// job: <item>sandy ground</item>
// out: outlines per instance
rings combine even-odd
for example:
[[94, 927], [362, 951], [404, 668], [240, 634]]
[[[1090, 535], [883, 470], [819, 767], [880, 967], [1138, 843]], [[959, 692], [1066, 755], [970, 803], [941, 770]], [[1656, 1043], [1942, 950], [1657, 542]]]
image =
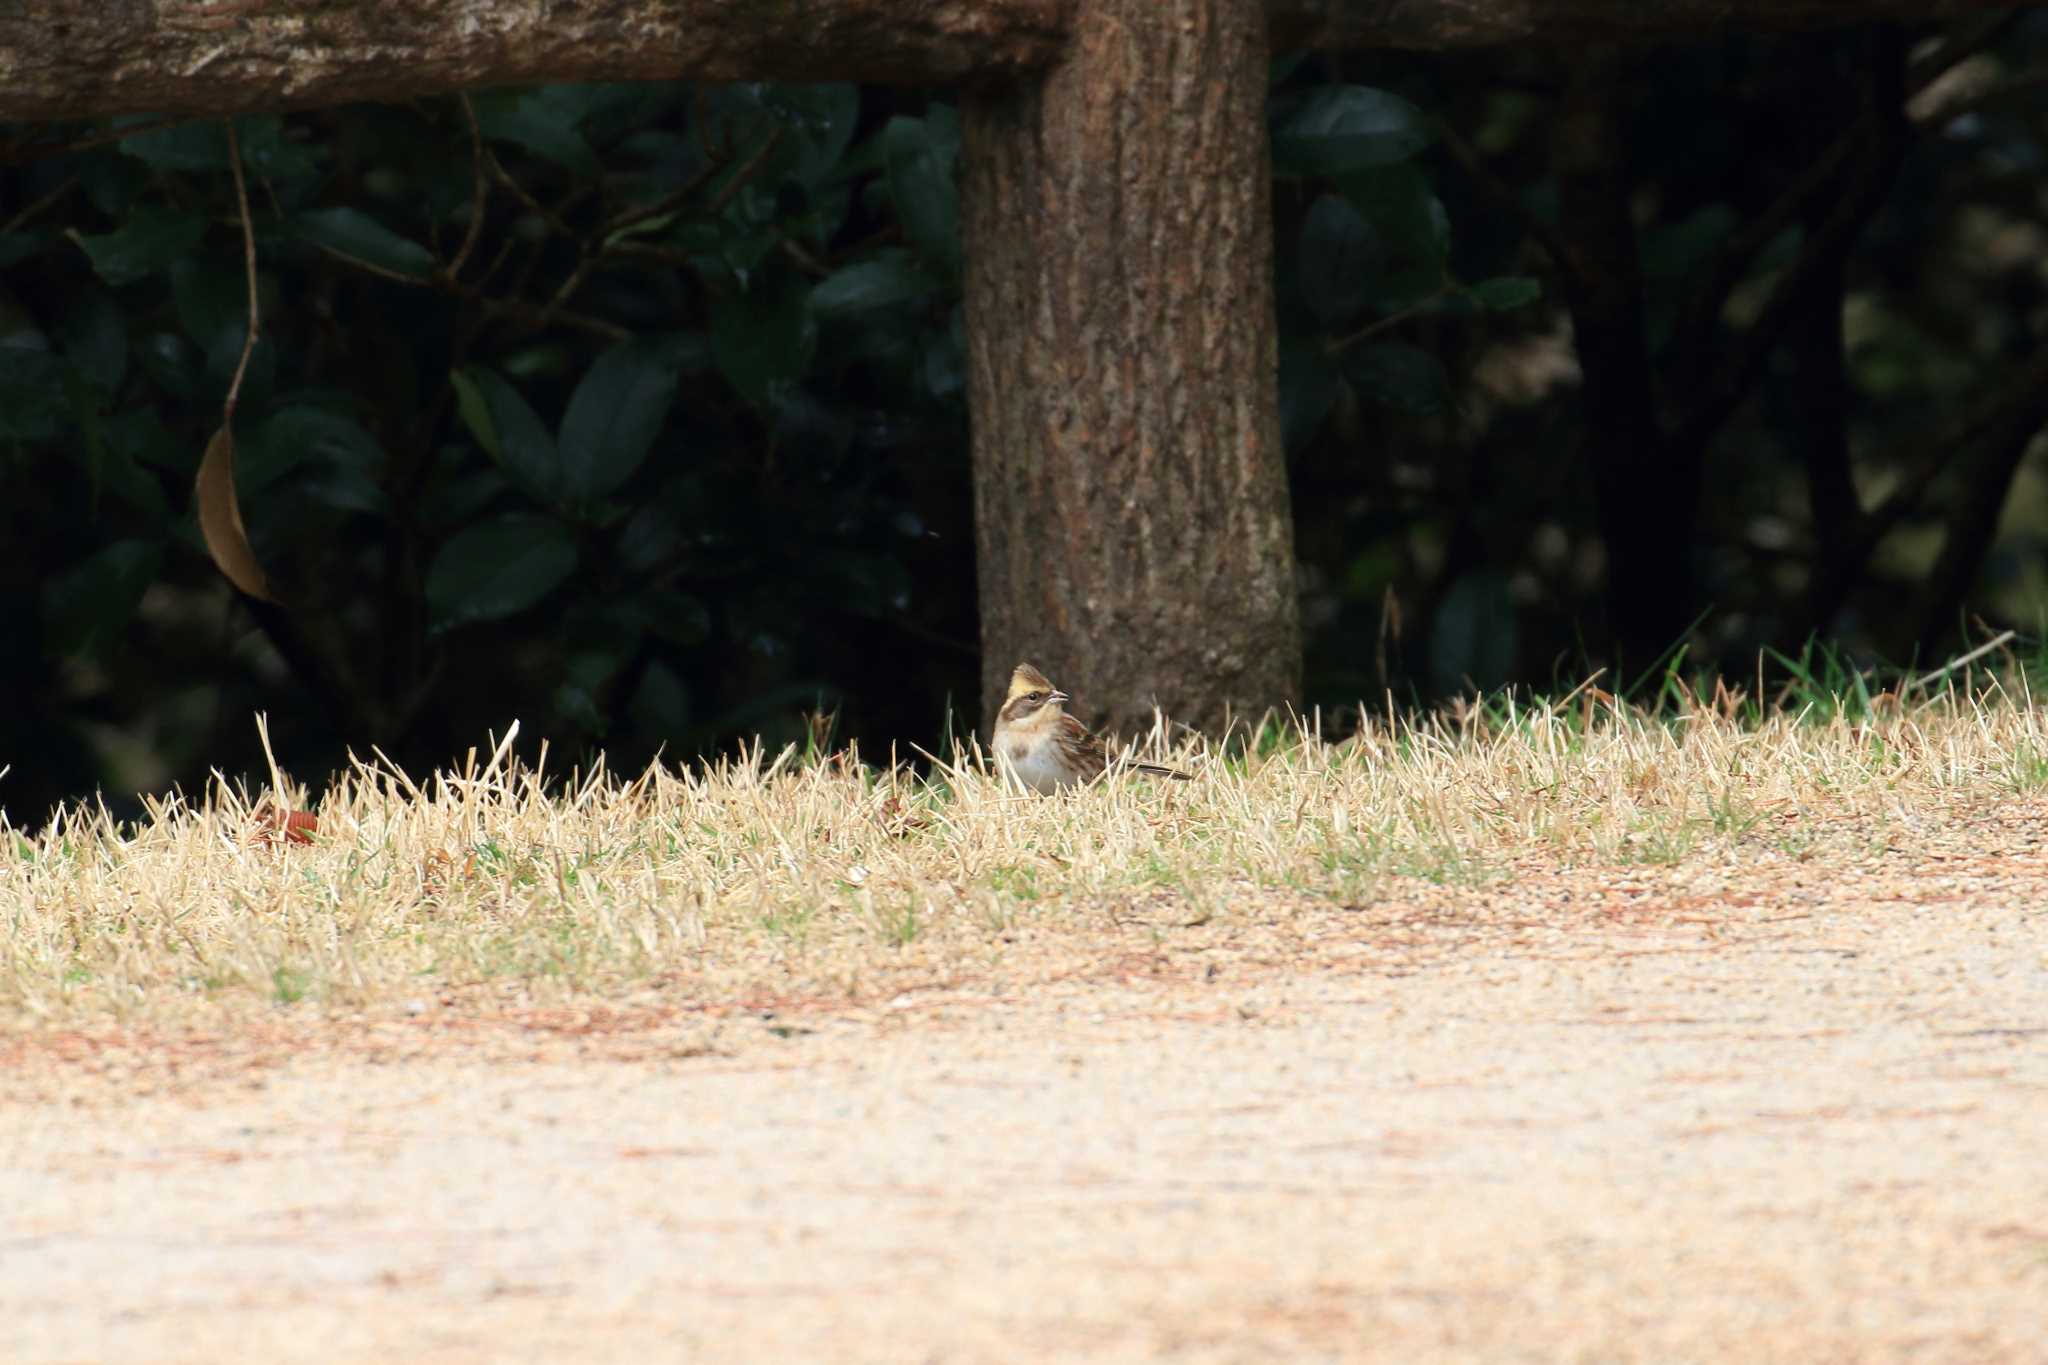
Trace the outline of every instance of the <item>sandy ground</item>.
[[[1432, 888], [1426, 906], [1319, 922], [1316, 965], [1220, 955], [1171, 971], [1010, 990], [913, 992], [860, 1009], [651, 1013], [632, 1021], [388, 1019], [168, 1046], [42, 1037], [12, 1047], [0, 1084], [0, 1360], [25, 1361], [983, 1360], [2048, 1361], [2048, 867], [2034, 844], [1992, 862], [1917, 865], [1879, 894], [1796, 871], [1703, 909], [1654, 876], [1596, 906], [1564, 883], [1524, 885], [1514, 899]], [[1406, 949], [1345, 959], [1342, 948], [1392, 937]]]

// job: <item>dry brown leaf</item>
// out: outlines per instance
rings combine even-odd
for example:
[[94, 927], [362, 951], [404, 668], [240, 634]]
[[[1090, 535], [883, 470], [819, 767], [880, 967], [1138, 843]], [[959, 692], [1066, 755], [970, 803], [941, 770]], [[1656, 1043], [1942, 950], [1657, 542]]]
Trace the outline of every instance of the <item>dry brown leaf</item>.
[[254, 828], [251, 837], [252, 842], [268, 845], [276, 843], [280, 836], [286, 842], [296, 844], [311, 844], [318, 829], [318, 819], [309, 812], [284, 810], [266, 802], [253, 813]]
[[229, 429], [224, 424], [210, 440], [195, 481], [195, 500], [201, 531], [212, 560], [227, 579], [241, 592], [263, 601], [274, 601], [265, 575], [249, 543], [237, 500], [234, 478], [234, 443]]

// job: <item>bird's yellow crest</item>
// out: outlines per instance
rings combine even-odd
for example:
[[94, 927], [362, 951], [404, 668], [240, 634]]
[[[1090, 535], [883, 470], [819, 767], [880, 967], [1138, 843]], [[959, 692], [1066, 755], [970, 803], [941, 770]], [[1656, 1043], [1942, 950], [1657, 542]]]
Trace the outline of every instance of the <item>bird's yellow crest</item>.
[[1029, 663], [1020, 663], [1013, 672], [1005, 698], [1006, 702], [1034, 691], [1053, 691], [1053, 685], [1041, 672]]

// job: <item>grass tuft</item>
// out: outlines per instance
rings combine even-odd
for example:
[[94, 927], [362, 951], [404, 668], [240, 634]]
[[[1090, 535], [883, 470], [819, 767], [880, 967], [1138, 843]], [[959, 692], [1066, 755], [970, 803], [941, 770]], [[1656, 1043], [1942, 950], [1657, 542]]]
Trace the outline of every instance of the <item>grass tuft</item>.
[[1812, 651], [1784, 664], [1796, 681], [1777, 708], [1718, 687], [1707, 697], [1666, 668], [1652, 710], [1587, 685], [1553, 701], [1504, 694], [1421, 718], [1372, 717], [1344, 739], [1325, 738], [1320, 718], [1252, 726], [1227, 748], [1155, 728], [1149, 753], [1194, 775], [1186, 784], [1128, 777], [1048, 800], [1007, 789], [970, 745], [919, 775], [830, 749], [823, 719], [804, 745], [771, 755], [754, 749], [701, 769], [652, 768], [629, 781], [600, 769], [555, 778], [509, 759], [509, 742], [419, 782], [381, 759], [358, 763], [328, 784], [309, 835], [288, 819], [307, 799], [280, 769], [258, 794], [217, 780], [203, 793], [155, 800], [143, 821], [117, 824], [97, 802], [67, 808], [39, 832], [0, 827], [0, 1020], [14, 1025], [195, 1010], [392, 1007], [443, 993], [503, 988], [576, 996], [655, 990], [669, 998], [857, 979], [883, 962], [940, 982], [1052, 937], [1094, 954], [1133, 924], [1152, 937], [1305, 904], [1361, 908], [1407, 881], [1470, 898], [1500, 895], [1529, 862], [1622, 869], [1703, 860], [1829, 857], [1828, 820], [1912, 829], [1924, 815], [2048, 791], [2048, 725], [2028, 702], [1945, 684], [1912, 700], [1872, 688], [1835, 656]]

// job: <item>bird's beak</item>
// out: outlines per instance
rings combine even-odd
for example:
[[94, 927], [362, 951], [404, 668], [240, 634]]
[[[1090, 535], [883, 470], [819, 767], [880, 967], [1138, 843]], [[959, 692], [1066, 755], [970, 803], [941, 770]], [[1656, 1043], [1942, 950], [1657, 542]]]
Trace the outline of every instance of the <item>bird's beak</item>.
[[1069, 695], [1062, 691], [1055, 689], [1048, 695], [1048, 702], [1056, 704], [1062, 704], [1071, 699]]

